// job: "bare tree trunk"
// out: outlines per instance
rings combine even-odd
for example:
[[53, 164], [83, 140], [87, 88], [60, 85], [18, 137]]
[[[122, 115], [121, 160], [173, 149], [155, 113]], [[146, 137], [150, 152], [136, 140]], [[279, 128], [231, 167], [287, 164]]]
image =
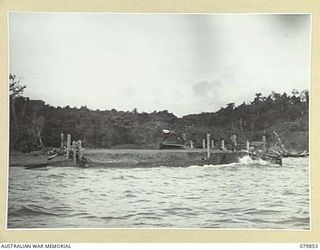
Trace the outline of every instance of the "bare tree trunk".
[[251, 123], [251, 127], [254, 132], [255, 127], [254, 121], [254, 119]]
[[43, 146], [42, 137], [39, 137], [39, 139], [40, 147], [43, 148]]
[[39, 142], [41, 148], [43, 148], [43, 143], [41, 134], [42, 130], [42, 128], [38, 128], [38, 132], [37, 135]]
[[18, 122], [18, 118], [16, 114], [15, 103], [16, 103], [14, 98], [12, 97], [10, 105], [11, 111], [10, 109], [12, 116], [13, 124], [10, 124], [10, 126], [14, 126], [15, 128], [15, 134], [14, 139], [12, 143], [11, 145], [10, 143], [10, 148], [13, 149], [17, 143], [19, 139], [20, 135], [20, 127]]

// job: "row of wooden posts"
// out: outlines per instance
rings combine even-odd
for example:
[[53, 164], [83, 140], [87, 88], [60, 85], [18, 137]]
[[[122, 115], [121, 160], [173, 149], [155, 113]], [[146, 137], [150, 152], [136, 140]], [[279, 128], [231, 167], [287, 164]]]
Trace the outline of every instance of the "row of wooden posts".
[[[202, 141], [202, 145], [203, 149], [211, 149], [209, 148], [214, 149], [215, 147], [215, 142], [214, 140], [210, 140], [211, 135], [209, 134], [207, 134], [207, 139], [203, 139]], [[222, 150], [226, 150], [225, 145], [225, 141], [223, 140], [221, 140], [221, 148]], [[194, 147], [194, 145], [192, 140], [190, 140], [190, 148], [193, 149]], [[249, 145], [249, 141], [247, 141], [247, 146]]]
[[[82, 161], [83, 155], [83, 153], [82, 140], [74, 141], [73, 141], [71, 145], [71, 136], [70, 134], [67, 134], [66, 147], [65, 159], [70, 159], [71, 153], [72, 151], [72, 155], [73, 161], [75, 165], [80, 161]], [[65, 147], [64, 140], [64, 135], [65, 134], [61, 133], [61, 138], [60, 151], [63, 152], [64, 152]]]
[[[209, 160], [211, 153], [211, 149], [214, 149], [215, 147], [215, 145], [214, 140], [212, 140], [210, 139], [211, 135], [209, 134], [207, 134], [207, 138], [202, 140], [202, 143], [203, 149], [207, 149], [207, 157]], [[225, 141], [223, 140], [221, 140], [221, 148], [222, 150], [226, 150], [225, 145]], [[250, 143], [248, 140], [246, 143], [246, 151], [249, 152], [250, 148]], [[263, 137], [264, 151], [266, 151], [266, 138], [264, 135]], [[190, 144], [190, 148], [193, 149], [193, 142], [191, 139]]]
[[[71, 135], [67, 133], [66, 150], [65, 158], [70, 160], [70, 153], [72, 150], [73, 161], [75, 165], [79, 162], [81, 162], [83, 157], [83, 151], [82, 142], [81, 140], [75, 141], [73, 141], [71, 146]], [[211, 149], [215, 148], [214, 144], [214, 140], [210, 139], [211, 135], [207, 133], [207, 139], [202, 139], [203, 149], [207, 149], [207, 157], [209, 160], [211, 153]], [[64, 135], [65, 134], [61, 133], [61, 138], [60, 151], [64, 153]], [[225, 145], [225, 141], [221, 139], [221, 148], [222, 150], [226, 150]], [[250, 145], [250, 144], [248, 140], [246, 143], [246, 149], [249, 153]], [[266, 138], [267, 137], [263, 136], [264, 150], [266, 149]], [[190, 142], [190, 148], [192, 149], [194, 148], [192, 139]]]

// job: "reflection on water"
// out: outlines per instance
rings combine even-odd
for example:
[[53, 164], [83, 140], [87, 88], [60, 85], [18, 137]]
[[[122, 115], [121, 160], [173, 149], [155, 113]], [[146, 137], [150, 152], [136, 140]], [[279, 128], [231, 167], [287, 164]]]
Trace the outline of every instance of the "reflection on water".
[[309, 229], [309, 174], [307, 158], [286, 158], [282, 167], [262, 162], [253, 162], [245, 158], [240, 163], [220, 166], [193, 166], [185, 168], [175, 167], [139, 168], [102, 168], [86, 169], [71, 167], [56, 168], [52, 167], [29, 170], [22, 168], [10, 168], [9, 181], [8, 214], [8, 228], [197, 228], [264, 229]]

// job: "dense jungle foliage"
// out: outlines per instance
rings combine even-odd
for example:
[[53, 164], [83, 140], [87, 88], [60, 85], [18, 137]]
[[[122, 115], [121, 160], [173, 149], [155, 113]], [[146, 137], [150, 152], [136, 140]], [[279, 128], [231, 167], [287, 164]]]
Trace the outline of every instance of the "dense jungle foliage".
[[22, 85], [15, 75], [10, 75], [10, 150], [28, 151], [48, 147], [60, 147], [60, 133], [71, 134], [73, 140], [82, 140], [85, 147], [98, 148], [157, 148], [163, 137], [162, 129], [169, 129], [180, 135], [185, 134], [187, 142], [192, 139], [196, 147], [201, 147], [203, 140], [209, 132], [217, 144], [221, 139], [225, 139], [228, 148], [230, 135], [236, 134], [240, 146], [247, 141], [261, 140], [262, 136], [265, 135], [270, 145], [278, 139], [273, 135], [273, 130], [279, 134], [284, 144], [288, 149], [301, 150], [308, 150], [308, 140], [309, 94], [307, 90], [302, 91], [292, 90], [290, 94], [272, 92], [267, 97], [258, 92], [250, 103], [244, 103], [238, 106], [233, 103], [229, 103], [216, 112], [192, 114], [179, 118], [167, 110], [150, 113], [140, 112], [135, 109], [130, 112], [118, 111], [114, 109], [110, 110], [91, 110], [84, 106], [80, 108], [64, 107], [53, 107], [40, 100], [33, 100], [23, 96], [23, 91], [26, 86]]

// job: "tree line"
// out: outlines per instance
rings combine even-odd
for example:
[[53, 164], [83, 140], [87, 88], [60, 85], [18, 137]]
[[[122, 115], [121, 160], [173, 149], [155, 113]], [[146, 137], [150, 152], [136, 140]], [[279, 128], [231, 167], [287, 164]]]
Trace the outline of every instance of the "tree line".
[[202, 141], [209, 132], [217, 143], [224, 138], [228, 146], [228, 138], [235, 134], [240, 144], [246, 141], [260, 140], [264, 134], [271, 145], [275, 140], [272, 131], [277, 131], [282, 138], [287, 148], [300, 149], [308, 149], [309, 93], [306, 89], [302, 91], [292, 90], [290, 94], [273, 92], [264, 97], [261, 93], [256, 93], [251, 102], [236, 106], [235, 103], [229, 103], [215, 112], [188, 115], [178, 118], [167, 110], [161, 111], [155, 111], [151, 113], [139, 112], [136, 108], [131, 111], [103, 110], [91, 110], [84, 106], [80, 108], [64, 107], [53, 107], [40, 100], [33, 100], [22, 95], [26, 86], [22, 85], [15, 75], [9, 75], [10, 87], [10, 150], [30, 151], [48, 147], [60, 147], [60, 133], [69, 134], [76, 140], [82, 140], [85, 147], [98, 148], [157, 148], [163, 137], [162, 129], [169, 129], [180, 135], [185, 135], [187, 141], [192, 140], [196, 147], [202, 147]]

